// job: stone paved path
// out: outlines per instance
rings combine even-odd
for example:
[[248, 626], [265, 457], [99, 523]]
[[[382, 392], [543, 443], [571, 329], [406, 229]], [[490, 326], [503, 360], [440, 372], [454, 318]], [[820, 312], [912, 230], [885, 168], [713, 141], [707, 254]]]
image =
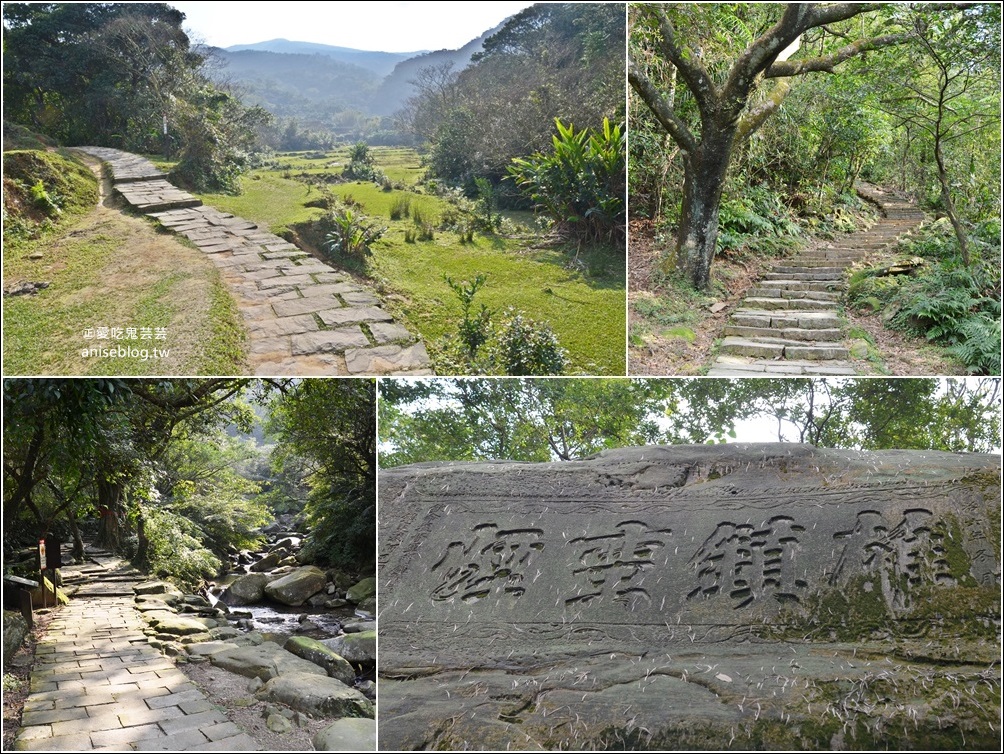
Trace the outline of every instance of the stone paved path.
[[828, 248], [802, 252], [778, 265], [752, 290], [730, 317], [716, 362], [708, 372], [709, 376], [855, 375], [848, 350], [843, 344], [843, 325], [840, 313], [845, 270], [856, 261], [887, 246], [923, 222], [924, 214], [911, 204], [873, 186], [862, 184], [856, 187], [862, 197], [878, 205], [884, 216], [873, 226], [836, 241]]
[[31, 678], [31, 693], [25, 704], [21, 727], [15, 746], [16, 750], [73, 751], [257, 751], [256, 743], [207, 700], [203, 693], [167, 658], [147, 643], [142, 621], [134, 608], [132, 587], [144, 577], [108, 554], [90, 551], [91, 564], [77, 570], [85, 581], [68, 606], [61, 608], [36, 650], [37, 662]]
[[255, 223], [203, 205], [199, 199], [173, 186], [148, 160], [133, 154], [103, 147], [79, 147], [80, 151], [102, 160], [110, 171], [115, 189], [131, 207], [158, 220], [162, 226], [189, 239], [215, 263], [236, 300], [249, 328], [251, 369], [257, 375], [428, 375], [433, 373], [425, 345], [381, 307], [381, 300], [374, 292], [279, 237], [259, 228]]

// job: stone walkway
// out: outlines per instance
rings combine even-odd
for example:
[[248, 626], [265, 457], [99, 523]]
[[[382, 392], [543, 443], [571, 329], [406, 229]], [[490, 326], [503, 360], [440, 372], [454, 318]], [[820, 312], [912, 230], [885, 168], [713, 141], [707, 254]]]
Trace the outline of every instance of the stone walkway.
[[826, 249], [804, 251], [775, 267], [758, 286], [752, 289], [730, 318], [717, 359], [707, 376], [854, 375], [855, 371], [843, 342], [843, 324], [840, 314], [845, 271], [853, 263], [888, 246], [924, 221], [924, 214], [913, 205], [873, 186], [862, 184], [856, 187], [860, 196], [878, 205], [884, 215], [873, 227], [838, 240]]
[[[15, 746], [17, 750], [72, 751], [257, 751], [255, 741], [228, 720], [226, 713], [212, 705], [198, 688], [167, 658], [147, 643], [139, 613], [135, 610], [132, 587], [144, 577], [111, 555], [90, 550], [90, 564], [75, 570], [82, 586], [51, 622], [45, 637], [36, 647], [36, 665], [31, 678], [31, 693], [24, 706], [22, 724]], [[67, 568], [68, 582], [74, 572]]]
[[433, 375], [426, 346], [381, 307], [381, 300], [374, 292], [279, 237], [259, 228], [255, 223], [203, 205], [199, 199], [169, 183], [163, 174], [143, 157], [109, 148], [80, 146], [79, 150], [103, 161], [110, 171], [115, 189], [131, 207], [156, 219], [162, 226], [189, 239], [215, 263], [244, 315], [250, 336], [250, 363], [254, 374], [282, 376], [343, 375]]

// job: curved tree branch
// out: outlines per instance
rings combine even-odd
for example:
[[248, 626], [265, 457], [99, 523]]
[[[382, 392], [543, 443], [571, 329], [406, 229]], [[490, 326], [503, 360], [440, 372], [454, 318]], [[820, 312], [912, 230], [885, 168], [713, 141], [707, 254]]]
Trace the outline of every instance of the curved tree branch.
[[679, 117], [669, 102], [652, 82], [635, 64], [633, 60], [629, 62], [628, 78], [630, 83], [676, 143], [684, 150], [691, 153], [697, 149], [697, 140], [684, 122]]

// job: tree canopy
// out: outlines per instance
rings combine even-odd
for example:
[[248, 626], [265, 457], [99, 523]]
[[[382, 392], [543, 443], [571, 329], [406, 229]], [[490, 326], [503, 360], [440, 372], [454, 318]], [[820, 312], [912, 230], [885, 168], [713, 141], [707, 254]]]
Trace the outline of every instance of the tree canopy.
[[[139, 565], [189, 584], [216, 575], [229, 553], [256, 545], [262, 529], [277, 513], [304, 510], [310, 530], [307, 536], [317, 562], [358, 566], [372, 559], [375, 545], [374, 472], [374, 405], [372, 380], [264, 381], [228, 378], [205, 379], [21, 379], [4, 381], [4, 511], [5, 551], [50, 532], [73, 538], [79, 555], [84, 529], [102, 546], [126, 553]], [[275, 451], [251, 440], [248, 434], [270, 413]], [[306, 502], [283, 500], [283, 492], [305, 484], [311, 489]], [[275, 487], [270, 495], [262, 494], [265, 486]]]
[[431, 461], [514, 460], [526, 461], [575, 460], [607, 448], [635, 445], [722, 442], [753, 436], [759, 441], [805, 442], [825, 447], [868, 449], [930, 449], [973, 452], [999, 452], [999, 379], [975, 380], [906, 379], [902, 380], [763, 379], [667, 380], [626, 379], [442, 380], [411, 383], [393, 380], [381, 381], [380, 416], [381, 466]]
[[[993, 29], [999, 29], [999, 8], [960, 2], [911, 5], [863, 3], [641, 5], [632, 7], [632, 38], [629, 80], [643, 111], [638, 146], [648, 149], [643, 161], [661, 161], [660, 176], [681, 182], [668, 193], [679, 203], [673, 264], [700, 290], [709, 287], [711, 264], [718, 246], [723, 194], [762, 184], [787, 189], [785, 199], [798, 208], [798, 185], [784, 180], [801, 170], [800, 179], [812, 184], [820, 175], [846, 190], [863, 170], [877, 177], [910, 121], [901, 114], [889, 122], [887, 111], [911, 98], [892, 93], [896, 83], [931, 92], [947, 79], [956, 90], [965, 82], [974, 92], [999, 86], [999, 71], [982, 61], [1000, 56]], [[792, 101], [810, 115], [761, 132]], [[966, 48], [965, 39], [980, 52], [967, 65], [953, 49]], [[666, 158], [666, 145], [658, 146], [645, 133], [666, 135], [676, 149]], [[931, 34], [932, 29], [959, 31], [954, 40]], [[913, 102], [929, 108], [941, 96], [925, 96]], [[907, 142], [917, 139], [920, 127], [914, 117]], [[743, 176], [730, 175], [739, 160]], [[680, 164], [672, 170], [665, 160]]]
[[4, 117], [69, 145], [95, 144], [142, 152], [164, 152], [180, 158], [178, 178], [202, 190], [237, 190], [236, 178], [258, 148], [259, 132], [272, 118], [261, 108], [246, 108], [231, 94], [212, 84], [202, 71], [205, 55], [194, 48], [182, 28], [184, 14], [165, 3], [5, 3], [3, 8], [4, 40]]

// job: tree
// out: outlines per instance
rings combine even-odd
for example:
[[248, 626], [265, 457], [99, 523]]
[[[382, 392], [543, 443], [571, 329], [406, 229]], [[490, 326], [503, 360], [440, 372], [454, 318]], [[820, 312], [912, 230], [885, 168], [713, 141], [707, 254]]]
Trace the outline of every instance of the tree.
[[[156, 516], [168, 509], [149, 504], [155, 500], [166, 505], [176, 502], [173, 483], [157, 489], [158, 482], [169, 478], [167, 458], [183, 437], [199, 436], [206, 442], [228, 424], [248, 428], [248, 408], [235, 399], [252, 385], [247, 379], [134, 380], [104, 379], [72, 380], [18, 379], [4, 381], [4, 529], [11, 541], [30, 540], [63, 527], [64, 518], [73, 534], [78, 555], [82, 548], [77, 520], [98, 516], [97, 543], [117, 549], [124, 546], [135, 525], [142, 560], [146, 559], [144, 536], [150, 531], [146, 515]], [[220, 505], [201, 504], [189, 507], [184, 528], [188, 535], [197, 534], [220, 550], [226, 541], [239, 541], [242, 527], [228, 523], [219, 528], [196, 525], [215, 515], [221, 522]], [[193, 485], [189, 496], [206, 493]], [[181, 553], [178, 545], [167, 553]], [[186, 455], [195, 458], [194, 450], [189, 448]], [[213, 502], [208, 495], [201, 503]]]
[[180, 95], [191, 81], [203, 58], [192, 50], [182, 27], [184, 14], [163, 3], [5, 3], [4, 8], [4, 86], [5, 116], [70, 144], [99, 143], [128, 148], [153, 148], [150, 137], [159, 133], [162, 117], [172, 97]]
[[[143, 152], [169, 151], [181, 158], [175, 175], [189, 186], [202, 190], [237, 191], [236, 176], [249, 167], [260, 148], [262, 130], [272, 118], [262, 107], [245, 108], [235, 97], [212, 84], [203, 72], [204, 56], [193, 49], [183, 29], [184, 14], [164, 3], [5, 3], [4, 8], [4, 117], [27, 125], [68, 145], [95, 144]], [[165, 120], [175, 141], [166, 145], [163, 131]]]
[[[606, 448], [651, 444], [721, 443], [736, 439], [736, 425], [749, 420], [758, 424], [757, 439], [851, 449], [932, 449], [957, 452], [993, 452], [999, 444], [1000, 420], [999, 412], [1000, 380], [872, 379], [641, 380], [637, 379], [439, 380], [432, 382], [382, 381], [380, 404], [381, 466], [387, 467], [427, 461], [562, 461], [582, 458]], [[762, 436], [769, 427], [774, 438]]]
[[515, 460], [528, 461], [569, 460], [584, 457], [605, 448], [654, 442], [662, 436], [656, 420], [670, 404], [674, 383], [652, 380], [570, 378], [525, 380], [505, 379], [440, 380], [433, 383], [422, 383], [419, 391], [391, 379], [381, 382], [381, 440], [395, 449], [381, 456], [381, 464], [392, 465], [432, 460]]
[[[641, 5], [634, 11], [647, 54], [669, 61], [675, 69], [674, 90], [663, 92], [649, 76], [646, 63], [636, 53], [629, 62], [629, 82], [679, 148], [684, 167], [683, 204], [675, 251], [676, 268], [698, 289], [708, 289], [718, 233], [719, 212], [726, 176], [735, 150], [777, 110], [791, 90], [793, 78], [819, 72], [832, 73], [843, 62], [867, 52], [906, 42], [910, 33], [901, 27], [891, 32], [876, 23], [876, 14], [886, 5], [873, 3], [793, 3], [782, 6], [689, 5], [668, 7]], [[835, 26], [857, 17], [864, 17], [859, 30]], [[678, 97], [676, 82], [683, 83], [690, 98]], [[951, 4], [931, 4], [927, 10], [955, 9]], [[808, 57], [795, 58], [799, 50], [814, 50]], [[759, 91], [768, 79], [773, 83], [768, 92]]]
[[[623, 54], [624, 36], [623, 9], [615, 4], [539, 3], [511, 17], [500, 30], [485, 40], [482, 51], [473, 57], [471, 65], [456, 74], [447, 66], [424, 70], [417, 81], [420, 90], [407, 106], [413, 128], [430, 142], [430, 175], [463, 187], [471, 195], [475, 193], [474, 177], [486, 178], [498, 186], [513, 158], [548, 148], [555, 118], [580, 127], [600, 128], [605, 116], [615, 123], [623, 122]], [[503, 201], [523, 201], [510, 189], [511, 196], [502, 196]]]
[[304, 380], [291, 387], [271, 408], [269, 428], [279, 441], [273, 456], [275, 464], [304, 463], [309, 491], [305, 510], [311, 530], [307, 546], [319, 562], [343, 566], [368, 566], [374, 562], [376, 539], [376, 429], [374, 380], [353, 379], [349, 380]]
[[909, 53], [895, 68], [895, 86], [883, 99], [884, 109], [895, 117], [903, 127], [916, 129], [928, 138], [936, 162], [941, 206], [950, 220], [965, 266], [971, 266], [970, 247], [962, 220], [953, 197], [953, 181], [945, 149], [952, 144], [999, 123], [1000, 93], [999, 47], [1000, 29], [1000, 5], [985, 5], [943, 14], [916, 12], [907, 20], [912, 42]]

